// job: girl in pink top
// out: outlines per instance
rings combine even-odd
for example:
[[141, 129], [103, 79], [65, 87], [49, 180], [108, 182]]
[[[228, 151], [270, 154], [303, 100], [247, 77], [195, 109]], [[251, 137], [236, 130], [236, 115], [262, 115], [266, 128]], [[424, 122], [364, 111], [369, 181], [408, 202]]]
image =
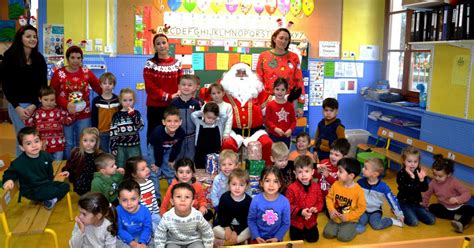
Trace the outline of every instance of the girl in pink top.
[[462, 184], [462, 183], [452, 176], [454, 169], [454, 161], [445, 158], [440, 154], [434, 156], [434, 161], [432, 168], [434, 177], [432, 181], [430, 182], [428, 191], [423, 194], [422, 206], [427, 207], [432, 193], [438, 198], [438, 203], [429, 205], [429, 211], [439, 218], [452, 220], [451, 223], [457, 233], [463, 233], [465, 227], [470, 223], [474, 212], [474, 207], [467, 204], [471, 197], [470, 190]]

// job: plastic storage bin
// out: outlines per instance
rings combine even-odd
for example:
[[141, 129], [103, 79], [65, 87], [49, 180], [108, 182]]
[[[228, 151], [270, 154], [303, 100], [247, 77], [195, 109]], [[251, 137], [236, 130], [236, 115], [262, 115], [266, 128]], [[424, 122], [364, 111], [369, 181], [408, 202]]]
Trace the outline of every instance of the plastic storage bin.
[[351, 148], [349, 152], [348, 156], [356, 158], [357, 145], [363, 143], [367, 144], [370, 133], [370, 132], [367, 131], [362, 129], [346, 129], [345, 131], [345, 135], [351, 145]]

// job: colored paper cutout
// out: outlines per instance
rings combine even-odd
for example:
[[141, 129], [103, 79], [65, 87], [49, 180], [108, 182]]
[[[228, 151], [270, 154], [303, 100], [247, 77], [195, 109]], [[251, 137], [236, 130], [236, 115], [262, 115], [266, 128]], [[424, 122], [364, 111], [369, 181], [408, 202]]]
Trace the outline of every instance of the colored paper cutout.
[[227, 53], [217, 53], [217, 70], [228, 70], [229, 62], [229, 54]]

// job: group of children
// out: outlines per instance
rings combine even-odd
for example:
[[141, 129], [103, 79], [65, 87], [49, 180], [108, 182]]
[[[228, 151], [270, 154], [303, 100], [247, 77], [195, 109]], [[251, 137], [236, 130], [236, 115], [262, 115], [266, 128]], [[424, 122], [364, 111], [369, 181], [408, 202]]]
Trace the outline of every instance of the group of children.
[[[466, 204], [470, 199], [470, 192], [452, 176], [454, 162], [436, 155], [433, 167], [434, 178], [429, 184], [424, 170], [420, 169], [420, 153], [410, 146], [402, 151], [403, 165], [397, 175], [398, 193], [396, 197], [380, 178], [385, 170], [381, 159], [368, 159], [362, 168], [356, 159], [347, 157], [351, 144], [344, 138], [344, 127], [337, 117], [338, 105], [336, 99], [326, 99], [323, 104], [324, 119], [318, 124], [314, 153], [310, 152], [311, 137], [302, 131], [296, 138], [296, 150], [290, 153], [288, 144], [296, 121], [294, 111], [284, 124], [274, 124], [276, 111], [292, 110], [284, 98], [289, 84], [283, 79], [276, 80], [274, 87], [275, 99], [267, 107], [266, 128], [273, 140], [271, 160], [275, 163], [262, 169], [259, 184], [261, 192], [251, 198], [248, 173], [240, 168], [238, 155], [229, 149], [221, 151], [220, 142], [230, 136], [232, 122], [232, 108], [223, 99], [224, 91], [220, 84], [212, 84], [209, 89], [212, 100], [204, 105], [194, 96], [199, 84], [199, 78], [189, 75], [182, 76], [179, 83], [179, 94], [164, 113], [162, 124], [154, 129], [149, 138], [149, 160], [141, 157], [139, 130], [144, 126], [140, 112], [134, 109], [135, 93], [130, 89], [122, 89], [118, 97], [112, 93], [116, 80], [111, 73], [101, 76], [102, 95], [93, 100], [93, 126], [82, 130], [79, 147], [74, 149], [61, 174], [73, 183], [74, 191], [80, 195], [79, 212], [70, 242], [71, 247], [94, 246], [116, 243], [116, 247], [172, 247], [176, 246], [205, 247], [246, 243], [262, 243], [282, 241], [287, 231], [292, 240], [319, 241], [317, 217], [322, 211], [330, 218], [322, 233], [325, 238], [349, 241], [366, 229], [367, 222], [375, 230], [404, 225], [416, 226], [419, 220], [426, 224], [435, 224], [435, 217], [451, 219], [456, 231], [461, 232], [472, 221], [472, 207]], [[53, 182], [52, 161], [60, 158], [64, 138], [59, 128], [72, 120], [65, 112], [54, 106], [54, 90], [42, 89], [40, 98], [42, 105], [27, 123], [32, 127], [25, 127], [18, 134], [18, 141], [24, 153], [14, 161], [4, 175], [4, 190], [12, 189], [15, 179], [20, 181], [22, 195], [31, 200], [40, 201], [49, 209], [69, 191], [68, 183]], [[214, 178], [210, 194], [206, 197], [203, 187], [194, 175], [196, 168], [205, 168], [206, 154], [219, 153], [219, 173]], [[394, 213], [396, 218], [384, 218], [381, 211], [385, 197]], [[161, 197], [159, 179], [162, 175], [167, 181], [169, 186], [165, 196]], [[56, 121], [53, 129], [40, 121], [48, 116]], [[437, 195], [439, 204], [428, 205], [431, 194]], [[42, 151], [44, 142], [49, 153]], [[354, 181], [362, 172], [363, 178]], [[209, 197], [211, 205], [205, 200]]]

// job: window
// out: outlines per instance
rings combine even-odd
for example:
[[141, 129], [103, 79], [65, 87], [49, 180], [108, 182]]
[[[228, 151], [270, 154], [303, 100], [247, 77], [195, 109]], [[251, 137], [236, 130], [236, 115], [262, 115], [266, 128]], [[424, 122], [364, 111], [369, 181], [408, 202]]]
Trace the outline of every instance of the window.
[[407, 10], [402, 7], [402, 0], [386, 0], [386, 24], [385, 41], [386, 47], [384, 72], [385, 78], [390, 84], [391, 91], [399, 93], [406, 97], [409, 100], [418, 101], [418, 92], [417, 85], [422, 83], [426, 87], [430, 77], [430, 62], [431, 52], [428, 50], [418, 50], [412, 49], [408, 42], [410, 42], [411, 20], [413, 14], [413, 10]]

